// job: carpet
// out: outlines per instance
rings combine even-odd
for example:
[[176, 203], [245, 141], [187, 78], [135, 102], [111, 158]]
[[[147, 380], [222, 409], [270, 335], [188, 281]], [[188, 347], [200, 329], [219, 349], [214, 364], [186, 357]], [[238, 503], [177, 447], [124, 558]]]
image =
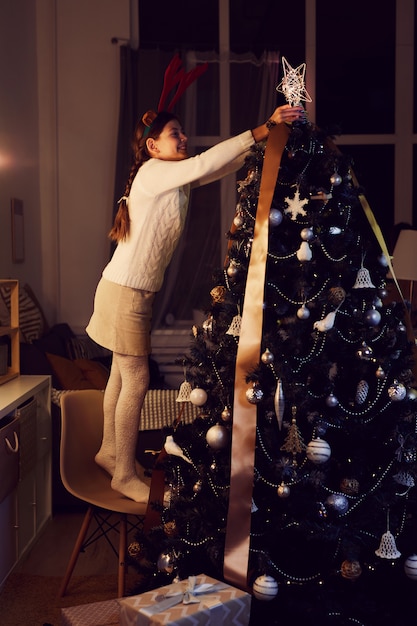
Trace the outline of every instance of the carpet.
[[[113, 575], [87, 576], [72, 576], [66, 595], [61, 599], [58, 594], [62, 578], [16, 573], [12, 573], [7, 580], [0, 594], [0, 618], [1, 626], [61, 626], [61, 608], [109, 600], [117, 597], [117, 578]], [[130, 583], [128, 574], [126, 581], [126, 586], [128, 591]]]

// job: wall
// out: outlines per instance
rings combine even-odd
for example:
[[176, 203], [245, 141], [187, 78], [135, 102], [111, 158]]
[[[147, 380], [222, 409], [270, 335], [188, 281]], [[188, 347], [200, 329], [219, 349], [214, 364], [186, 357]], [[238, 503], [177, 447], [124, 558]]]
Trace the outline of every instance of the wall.
[[[67, 321], [76, 332], [82, 332], [91, 313], [95, 286], [109, 254], [107, 235], [111, 222], [119, 101], [119, 48], [111, 42], [112, 37], [129, 39], [129, 0], [10, 0], [0, 5], [0, 151], [0, 276], [16, 278], [31, 285], [44, 307], [49, 322]], [[10, 231], [10, 197], [23, 199], [25, 218], [25, 261], [18, 264], [12, 262]]]

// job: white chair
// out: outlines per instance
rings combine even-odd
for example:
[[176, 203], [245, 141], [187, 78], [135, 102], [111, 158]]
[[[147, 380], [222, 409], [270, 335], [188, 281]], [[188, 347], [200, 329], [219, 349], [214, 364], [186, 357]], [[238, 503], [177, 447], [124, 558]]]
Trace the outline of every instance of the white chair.
[[[106, 537], [118, 556], [118, 597], [124, 596], [126, 568], [125, 560], [127, 545], [128, 528], [139, 528], [143, 523], [148, 502], [136, 503], [111, 488], [111, 477], [95, 461], [95, 456], [101, 444], [103, 428], [103, 392], [98, 390], [71, 391], [61, 396], [62, 425], [60, 451], [60, 471], [63, 484], [70, 493], [88, 504], [87, 509], [64, 576], [59, 593], [60, 597], [64, 596], [80, 553], [85, 547], [101, 537]], [[119, 533], [118, 552], [113, 546], [107, 534], [115, 528]], [[97, 523], [97, 529], [86, 539], [93, 518]], [[119, 514], [117, 524], [108, 520]], [[149, 483], [151, 479], [140, 476]]]

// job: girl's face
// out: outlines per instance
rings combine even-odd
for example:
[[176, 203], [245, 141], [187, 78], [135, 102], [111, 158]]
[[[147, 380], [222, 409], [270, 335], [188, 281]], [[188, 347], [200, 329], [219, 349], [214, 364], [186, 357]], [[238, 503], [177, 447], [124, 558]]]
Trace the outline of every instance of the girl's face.
[[164, 160], [181, 160], [188, 157], [187, 146], [187, 139], [178, 120], [172, 120], [165, 125], [165, 126], [157, 139], [149, 138], [147, 139], [146, 143], [149, 153], [152, 158], [158, 158]]

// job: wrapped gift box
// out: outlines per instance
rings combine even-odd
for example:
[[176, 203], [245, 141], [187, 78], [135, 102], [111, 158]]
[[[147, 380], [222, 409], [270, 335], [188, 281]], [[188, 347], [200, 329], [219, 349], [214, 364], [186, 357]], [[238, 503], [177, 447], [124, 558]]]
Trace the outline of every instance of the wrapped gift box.
[[120, 623], [119, 618], [120, 607], [117, 600], [110, 600], [106, 601], [98, 602], [61, 609], [61, 626], [119, 626]]
[[[162, 624], [172, 626], [230, 626], [248, 626], [250, 614], [251, 597], [248, 593], [204, 575], [195, 577], [135, 596], [120, 599], [120, 626], [158, 626]], [[194, 592], [189, 593], [190, 584], [195, 579]]]

